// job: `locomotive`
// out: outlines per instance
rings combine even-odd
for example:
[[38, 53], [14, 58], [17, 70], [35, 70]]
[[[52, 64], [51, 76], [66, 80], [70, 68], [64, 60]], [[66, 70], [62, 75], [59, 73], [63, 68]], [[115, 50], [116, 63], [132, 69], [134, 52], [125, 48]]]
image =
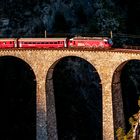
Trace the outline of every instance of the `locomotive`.
[[111, 48], [111, 47], [113, 44], [112, 40], [110, 38], [104, 37], [76, 37], [70, 38], [64, 37], [66, 38], [1, 38], [0, 41], [0, 48], [6, 48], [4, 49], [13, 48], [56, 48], [54, 49], [61, 48], [104, 48], [106, 49]]

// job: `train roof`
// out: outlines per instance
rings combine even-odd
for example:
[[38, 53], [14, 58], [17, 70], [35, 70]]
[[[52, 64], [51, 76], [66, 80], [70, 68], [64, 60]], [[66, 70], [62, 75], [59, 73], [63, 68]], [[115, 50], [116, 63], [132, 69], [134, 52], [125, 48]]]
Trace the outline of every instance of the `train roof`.
[[69, 39], [71, 40], [99, 40], [108, 39], [108, 37], [75, 37], [73, 38]]
[[63, 41], [67, 39], [65, 38], [19, 38], [19, 41], [32, 41], [30, 42], [35, 41]]
[[0, 41], [15, 41], [17, 39], [15, 38], [0, 38]]

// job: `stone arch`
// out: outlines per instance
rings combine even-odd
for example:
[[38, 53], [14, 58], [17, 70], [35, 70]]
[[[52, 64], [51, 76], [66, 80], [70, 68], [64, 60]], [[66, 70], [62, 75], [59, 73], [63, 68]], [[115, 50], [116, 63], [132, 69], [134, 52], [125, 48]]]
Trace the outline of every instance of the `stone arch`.
[[[127, 65], [128, 64], [132, 62], [133, 61], [140, 61], [140, 60], [135, 59], [132, 59], [125, 61], [118, 66], [114, 72], [112, 82], [112, 95], [113, 111], [114, 127], [114, 134], [115, 134], [117, 129], [120, 127], [122, 128], [127, 132], [126, 130], [128, 130], [128, 127], [126, 126], [126, 122], [129, 123], [128, 121], [129, 117], [126, 117], [126, 113], [123, 111], [127, 108], [126, 107], [124, 102], [126, 102], [124, 96], [126, 96], [122, 94], [123, 92], [122, 85], [123, 87], [122, 81], [121, 83], [122, 79], [121, 81], [122, 78], [121, 77], [123, 73], [124, 69]], [[135, 113], [131, 113], [133, 114], [129, 116], [131, 116]]]
[[[100, 113], [99, 114], [101, 115], [100, 117], [98, 116], [100, 119], [97, 121], [100, 121], [100, 124], [98, 124], [100, 127], [99, 134], [100, 132], [100, 139], [102, 139], [102, 92], [102, 88], [100, 78], [97, 71], [95, 67], [86, 60], [80, 57], [74, 56], [66, 56], [59, 59], [60, 60], [55, 61], [55, 63], [51, 65], [50, 69], [48, 71], [46, 81], [46, 86], [47, 84], [46, 88], [47, 96], [46, 94], [47, 102], [46, 100], [47, 106], [46, 104], [47, 108], [47, 128], [48, 140], [54, 140], [58, 139], [58, 129], [57, 129], [58, 127], [56, 121], [57, 123], [56, 113], [56, 109], [55, 111], [56, 105], [57, 104], [55, 100], [56, 100], [55, 96], [56, 96], [54, 93], [54, 87], [53, 78], [54, 78], [53, 76], [55, 69], [58, 65], [58, 64], [66, 59], [71, 57], [76, 58], [78, 58], [87, 63], [88, 63], [88, 65], [92, 66], [93, 69], [92, 70], [94, 69], [96, 72], [99, 79], [98, 83], [100, 87], [101, 93], [101, 95], [99, 95], [101, 99], [100, 99], [99, 103], [101, 107], [99, 110], [100, 110]], [[91, 122], [91, 124], [94, 123], [92, 124], [96, 123], [95, 121], [93, 122]], [[94, 138], [96, 137], [94, 134]], [[96, 98], [95, 100], [97, 101]], [[98, 129], [97, 127], [96, 129]]]
[[20, 58], [13, 56], [7, 55], [5, 56], [1, 56], [0, 59], [0, 86], [1, 92], [0, 99], [1, 107], [4, 103], [3, 108], [1, 114], [4, 114], [0, 116], [2, 116], [4, 124], [1, 125], [1, 136], [5, 137], [5, 139], [12, 139], [19, 140], [19, 139], [23, 140], [28, 139], [28, 138], [32, 140], [36, 138], [36, 81], [36, 77], [34, 73], [32, 68], [26, 62]]

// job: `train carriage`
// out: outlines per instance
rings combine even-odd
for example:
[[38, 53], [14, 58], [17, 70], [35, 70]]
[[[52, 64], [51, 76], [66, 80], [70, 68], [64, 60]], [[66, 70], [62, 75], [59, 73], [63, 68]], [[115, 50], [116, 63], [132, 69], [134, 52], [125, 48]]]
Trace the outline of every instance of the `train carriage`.
[[17, 39], [15, 38], [0, 38], [0, 48], [16, 48], [17, 46]]
[[22, 38], [18, 39], [18, 47], [21, 48], [62, 48], [67, 47], [67, 39], [65, 38]]
[[109, 38], [97, 37], [73, 37], [75, 38], [71, 38], [69, 41], [69, 45], [70, 47], [79, 48], [79, 47], [86, 48], [111, 48], [112, 44], [111, 40]]

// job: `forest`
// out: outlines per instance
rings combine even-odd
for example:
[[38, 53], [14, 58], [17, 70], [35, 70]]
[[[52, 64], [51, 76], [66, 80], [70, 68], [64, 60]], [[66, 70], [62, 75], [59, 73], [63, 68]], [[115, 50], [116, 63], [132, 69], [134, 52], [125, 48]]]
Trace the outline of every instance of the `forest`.
[[87, 34], [91, 33], [97, 35], [107, 35], [111, 30], [113, 33], [117, 33], [133, 35], [140, 35], [140, 21], [138, 20], [140, 17], [139, 12], [140, 14], [140, 1], [138, 0], [79, 0], [31, 0], [27, 1], [19, 0], [0, 0], [0, 37], [40, 37], [44, 36], [44, 31], [46, 30], [48, 34], [51, 33], [60, 33]]

